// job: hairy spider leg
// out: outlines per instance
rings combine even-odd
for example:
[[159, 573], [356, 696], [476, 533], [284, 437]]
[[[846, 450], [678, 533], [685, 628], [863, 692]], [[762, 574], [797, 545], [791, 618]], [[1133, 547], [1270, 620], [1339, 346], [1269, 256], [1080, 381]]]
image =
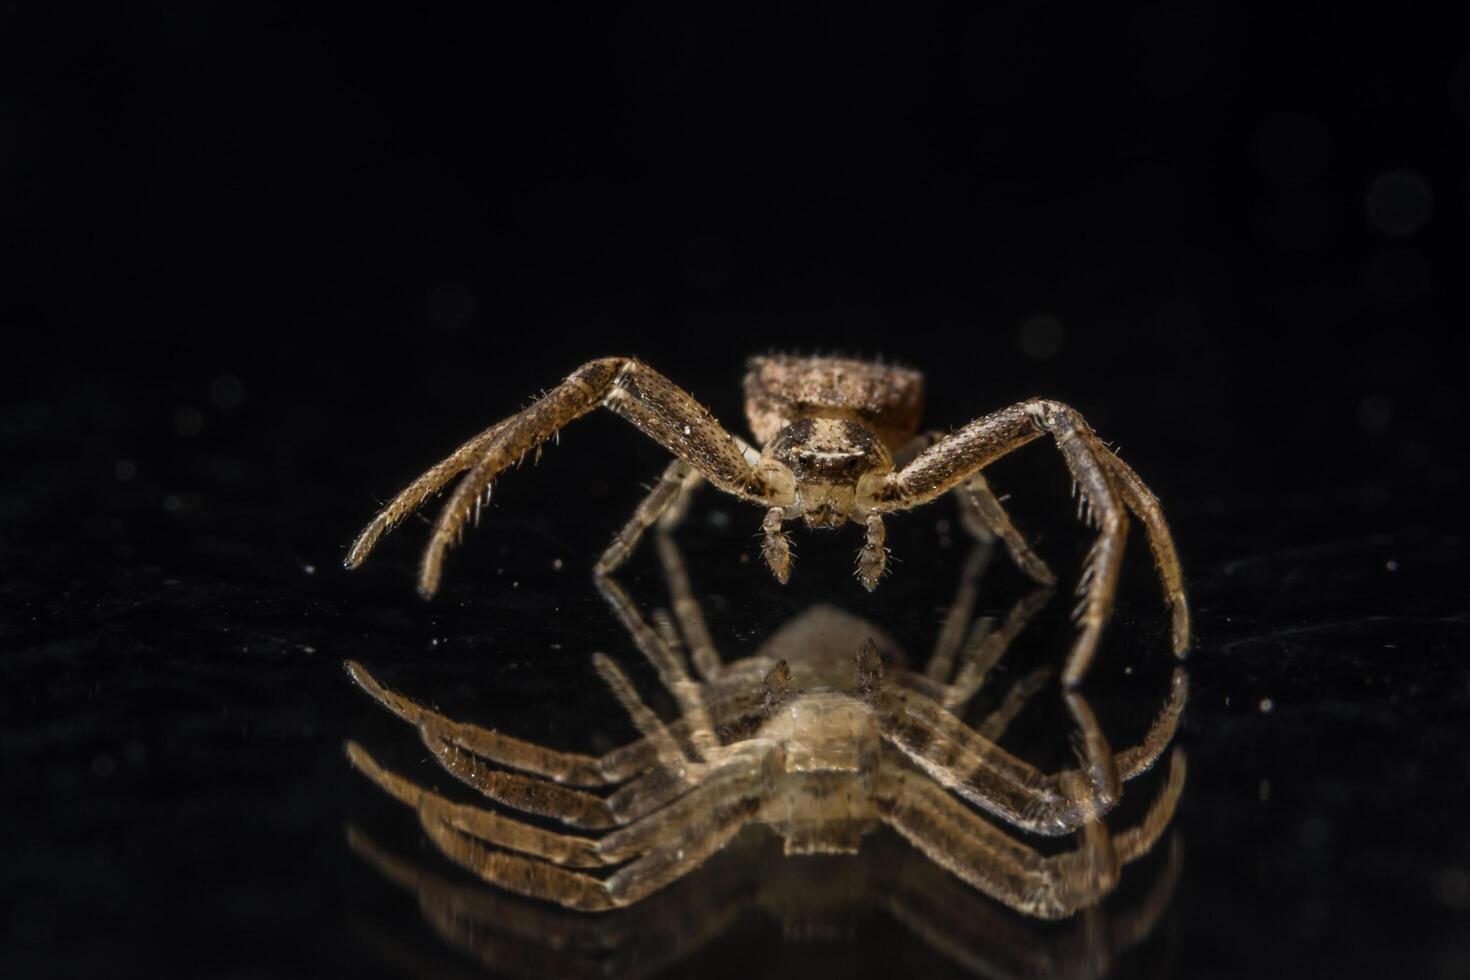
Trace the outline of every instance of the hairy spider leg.
[[[447, 857], [491, 883], [526, 896], [552, 901], [570, 908], [592, 912], [629, 904], [687, 874], [728, 842], [757, 813], [766, 788], [761, 775], [769, 744], [749, 742], [711, 771], [706, 780], [690, 792], [621, 829], [595, 840], [536, 828], [480, 808], [456, 804], [380, 767], [358, 744], [349, 742], [347, 752], [354, 765], [383, 789], [417, 811], [424, 831]], [[604, 880], [564, 868], [613, 866], [624, 865]], [[520, 852], [513, 854], [493, 848], [507, 848]]]
[[664, 471], [655, 485], [636, 507], [631, 517], [610, 543], [599, 559], [594, 570], [598, 577], [609, 575], [623, 564], [635, 549], [646, 530], [672, 514], [681, 520], [688, 504], [683, 502], [702, 479], [698, 471], [682, 460], [676, 458]]
[[905, 510], [926, 502], [966, 482], [985, 466], [1044, 435], [1051, 435], [1077, 484], [1083, 513], [1099, 532], [1087, 558], [1079, 586], [1079, 633], [1063, 671], [1063, 682], [1072, 687], [1080, 682], [1097, 648], [1117, 584], [1128, 524], [1126, 506], [1141, 513], [1163, 585], [1173, 609], [1174, 649], [1180, 655], [1188, 646], [1188, 616], [1180, 612], [1183, 594], [1176, 553], [1156, 501], [1151, 509], [1141, 494], [1142, 483], [1127, 493], [1116, 484], [1125, 484], [1114, 455], [1094, 434], [1076, 410], [1057, 402], [1035, 399], [983, 416], [919, 453], [907, 466], [888, 477], [876, 509], [882, 511]]
[[1172, 617], [1171, 629], [1175, 654], [1182, 657], [1188, 648], [1190, 632], [1190, 616], [1182, 578], [1182, 569], [1159, 501], [1133, 470], [1116, 453], [1108, 452], [1101, 457], [1114, 475], [1118, 488], [1129, 508], [1145, 525], [1148, 540], [1169, 601]]
[[[919, 774], [896, 767], [881, 769], [876, 794], [881, 818], [933, 861], [976, 888], [1025, 914], [1048, 919], [1064, 918], [1100, 899], [1114, 888], [1121, 865], [1144, 854], [1154, 845], [1173, 815], [1184, 785], [1185, 767], [1183, 751], [1176, 749], [1171, 758], [1169, 778], [1142, 823], [1112, 838], [1094, 809], [1080, 830], [1078, 849], [1047, 857], [1013, 839]], [[1074, 773], [1067, 791], [1086, 796], [1085, 778]]]
[[[383, 686], [362, 664], [350, 661], [345, 664], [350, 677], [374, 700], [421, 731], [421, 735], [438, 758], [449, 751], [441, 741], [501, 766], [532, 773], [566, 785], [583, 787], [618, 786], [658, 764], [658, 753], [646, 736], [609, 751], [600, 757], [557, 751], [472, 724], [454, 721], [400, 693]], [[737, 690], [723, 681], [708, 704], [718, 728], [746, 728], [757, 716], [764, 717], [756, 695], [749, 689], [760, 681], [758, 676]], [[682, 718], [666, 726], [675, 737], [687, 738], [688, 722]]]
[[344, 566], [350, 569], [360, 566], [384, 534], [390, 531], [421, 506], [430, 497], [439, 493], [449, 481], [474, 465], [483, 455], [511, 420], [502, 420], [464, 443], [449, 456], [418, 477], [384, 506], [353, 542], [344, 561]]
[[346, 661], [345, 668], [354, 683], [382, 706], [409, 724], [424, 730], [426, 739], [436, 739], [450, 742], [486, 759], [511, 768], [537, 774], [555, 782], [574, 786], [593, 787], [621, 782], [633, 774], [615, 771], [611, 775], [602, 760], [578, 753], [557, 751], [478, 726], [453, 721], [430, 708], [381, 684], [365, 666], [355, 661]]
[[1028, 576], [1041, 585], [1055, 585], [1056, 577], [1044, 560], [1039, 557], [1016, 527], [985, 479], [978, 472], [954, 491], [960, 502], [959, 510], [962, 523], [973, 537], [980, 537], [982, 532], [1001, 539], [1016, 565]]
[[467, 523], [477, 512], [495, 477], [556, 434], [563, 426], [601, 406], [623, 417], [722, 491], [758, 503], [765, 503], [769, 491], [733, 437], [692, 396], [642, 362], [632, 358], [614, 357], [590, 361], [525, 409], [470, 442], [422, 478], [386, 507], [353, 544], [345, 563], [354, 568], [363, 561], [381, 536], [430, 494], [463, 468], [464, 458], [478, 454], [478, 459], [456, 486], [439, 517], [421, 563], [418, 590], [427, 597], [437, 591], [447, 550], [459, 541]]
[[610, 863], [596, 852], [596, 839], [541, 829], [504, 816], [494, 811], [456, 803], [382, 766], [360, 744], [349, 740], [346, 744], [346, 753], [353, 766], [391, 796], [418, 812], [424, 821], [441, 820], [457, 831], [473, 836], [486, 843], [542, 858], [561, 865], [577, 867], [600, 867]]
[[[1073, 832], [1091, 816], [1090, 801], [1086, 807], [1065, 793], [1061, 784], [1077, 770], [1047, 774], [1024, 762], [972, 729], [933, 700], [912, 689], [895, 692], [884, 689], [874, 699], [883, 738], [940, 784], [982, 809], [1022, 829], [1049, 836]], [[1119, 780], [1129, 780], [1150, 769], [1175, 733], [1187, 696], [1187, 676], [1182, 668], [1175, 669], [1169, 698], [1139, 745], [1115, 754]], [[1072, 707], [1084, 752], [1099, 752], [1107, 746], [1090, 712], [1078, 712]], [[1091, 772], [1106, 764], [1095, 758], [1082, 763]], [[1069, 708], [1080, 702], [1069, 701]]]
[[[953, 488], [962, 527], [977, 541], [988, 543], [998, 538], [1003, 542], [1017, 567], [1039, 584], [1048, 585], [1055, 584], [1056, 577], [1044, 560], [1037, 555], [1017, 528], [999, 499], [981, 474], [975, 472], [970, 479]], [[895, 457], [895, 467], [900, 472], [926, 450], [948, 438], [945, 433], [932, 430], [914, 437]]]

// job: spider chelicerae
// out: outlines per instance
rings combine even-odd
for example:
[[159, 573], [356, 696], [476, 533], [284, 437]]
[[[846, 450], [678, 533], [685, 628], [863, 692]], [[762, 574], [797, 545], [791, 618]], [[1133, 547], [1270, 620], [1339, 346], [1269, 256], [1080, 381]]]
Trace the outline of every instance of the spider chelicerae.
[[1099, 530], [1079, 580], [1078, 632], [1061, 677], [1069, 687], [1080, 682], [1095, 651], [1115, 595], [1131, 512], [1143, 522], [1171, 612], [1174, 652], [1181, 657], [1189, 644], [1189, 618], [1179, 561], [1158, 501], [1134, 472], [1098, 438], [1075, 410], [1054, 400], [1032, 399], [990, 414], [948, 434], [919, 432], [924, 380], [918, 371], [878, 363], [830, 357], [767, 356], [750, 359], [745, 380], [745, 409], [758, 450], [730, 433], [692, 396], [636, 358], [612, 357], [588, 362], [529, 407], [482, 432], [412, 482], [380, 511], [353, 543], [343, 564], [352, 569], [362, 563], [381, 537], [457, 477], [461, 477], [438, 519], [420, 565], [419, 590], [428, 597], [438, 590], [445, 554], [479, 512], [498, 474], [539, 448], [569, 422], [601, 406], [621, 415], [677, 457], [597, 563], [604, 576], [623, 563], [647, 528], [662, 519], [668, 527], [684, 512], [689, 492], [701, 481], [765, 509], [762, 556], [778, 580], [787, 582], [793, 562], [783, 523], [801, 517], [809, 527], [832, 528], [853, 520], [865, 529], [855, 574], [868, 590], [877, 586], [887, 560], [884, 515], [925, 504], [952, 490], [958, 494], [964, 526], [978, 538], [1000, 537], [1019, 566], [1037, 582], [1052, 583], [1055, 576], [1019, 533], [980, 472], [993, 461], [1044, 435], [1052, 436], [1078, 488], [1080, 511]]
[[[1102, 819], [1121, 797], [1123, 783], [1153, 767], [1172, 739], [1184, 706], [1188, 679], [1177, 667], [1167, 700], [1140, 743], [1114, 755], [1083, 696], [1068, 688], [1062, 694], [1076, 730], [1077, 768], [1044, 773], [996, 744], [1012, 717], [1046, 679], [1046, 669], [1023, 678], [985, 723], [972, 729], [961, 718], [992, 667], [1051, 590], [1046, 585], [1019, 601], [1002, 623], [970, 622], [986, 545], [977, 545], [925, 671], [908, 670], [903, 653], [874, 625], [829, 605], [815, 605], [776, 632], [753, 655], [726, 663], [716, 651], [673, 539], [660, 531], [656, 537], [673, 610], [651, 625], [613, 577], [598, 580], [604, 596], [674, 699], [680, 717], [667, 724], [641, 699], [629, 678], [609, 656], [594, 654], [596, 669], [641, 733], [640, 739], [597, 757], [547, 748], [494, 730], [458, 722], [385, 686], [359, 662], [346, 665], [355, 683], [417, 731], [443, 768], [497, 804], [559, 822], [566, 830], [549, 830], [484, 807], [459, 804], [381, 765], [357, 742], [346, 744], [351, 762], [385, 791], [416, 810], [424, 830], [446, 856], [495, 886], [577, 910], [604, 911], [637, 903], [695, 870], [750, 824], [766, 824], [782, 836], [787, 854], [853, 853], [879, 824], [889, 825], [938, 866], [1017, 911], [1040, 918], [1063, 918], [1094, 904], [1115, 887], [1122, 865], [1148, 852], [1168, 825], [1183, 787], [1185, 758], [1175, 749], [1162, 790], [1139, 824], [1113, 834]], [[1076, 848], [1045, 856], [1004, 828], [1051, 836], [1076, 834]]]

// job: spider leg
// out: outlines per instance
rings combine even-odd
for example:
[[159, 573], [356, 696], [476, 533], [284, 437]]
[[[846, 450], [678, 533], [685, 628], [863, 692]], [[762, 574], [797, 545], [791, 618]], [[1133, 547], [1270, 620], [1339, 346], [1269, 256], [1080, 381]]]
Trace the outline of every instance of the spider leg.
[[973, 618], [980, 576], [988, 566], [992, 556], [992, 545], [990, 540], [977, 540], [968, 555], [961, 572], [960, 581], [955, 596], [947, 610], [933, 649], [925, 667], [925, 676], [940, 684], [946, 683], [953, 673], [955, 656], [965, 642], [966, 632]]
[[611, 809], [607, 798], [529, 776], [501, 771], [486, 765], [482, 759], [460, 748], [457, 744], [435, 736], [426, 728], [420, 727], [420, 733], [425, 744], [445, 770], [483, 795], [501, 804], [521, 811], [555, 819], [579, 829], [607, 829], [621, 822]]
[[[961, 524], [976, 541], [989, 543], [998, 537], [1002, 540], [1015, 563], [1023, 572], [1040, 584], [1055, 584], [1056, 577], [1049, 567], [1033, 550], [1014, 524], [999, 499], [990, 488], [988, 482], [977, 472], [968, 480], [954, 488]], [[945, 433], [932, 430], [915, 437], [894, 455], [895, 466], [900, 472], [931, 447], [946, 440]]]
[[442, 740], [501, 765], [546, 777], [558, 783], [588, 787], [620, 782], [624, 779], [606, 775], [601, 760], [577, 753], [557, 751], [478, 726], [455, 722], [422, 704], [381, 684], [360, 662], [347, 661], [345, 666], [350, 677], [359, 687], [381, 705], [408, 723], [423, 730], [426, 740]]
[[[625, 823], [683, 793], [697, 773], [683, 756], [670, 730], [639, 700], [626, 676], [603, 656], [594, 658], [617, 697], [644, 732], [642, 740], [612, 751], [600, 759], [554, 751], [475, 726], [456, 723], [379, 684], [361, 664], [349, 663], [349, 673], [372, 697], [418, 728], [422, 741], [446, 771], [488, 797], [513, 808], [555, 818], [580, 828], [599, 829]], [[571, 772], [578, 778], [565, 780], [576, 785], [606, 785], [624, 782], [622, 788], [605, 798], [534, 777], [499, 770], [485, 764], [485, 759], [535, 772], [550, 771], [553, 777]], [[746, 703], [730, 698], [721, 706], [725, 714], [737, 716], [752, 710]]]
[[655, 538], [657, 550], [672, 603], [673, 613], [690, 652], [690, 658], [696, 671], [704, 681], [711, 682], [721, 675], [724, 666], [714, 644], [699, 603], [692, 590], [688, 574], [678, 547], [670, 534], [658, 533]]
[[1033, 550], [1019, 531], [983, 476], [976, 472], [965, 484], [954, 491], [960, 502], [961, 521], [971, 535], [981, 540], [991, 537], [1000, 537], [1015, 563], [1023, 572], [1039, 584], [1054, 585], [1057, 578], [1047, 564]]
[[422, 820], [437, 819], [449, 824], [454, 830], [477, 838], [483, 842], [545, 859], [560, 865], [579, 867], [598, 867], [613, 863], [603, 858], [596, 849], [597, 839], [543, 830], [485, 809], [455, 803], [383, 767], [359, 744], [349, 740], [345, 747], [349, 759], [355, 768], [388, 794], [419, 813]]
[[420, 819], [425, 832], [447, 858], [489, 883], [521, 895], [550, 902], [579, 911], [606, 911], [620, 904], [608, 894], [604, 880], [579, 872], [568, 870], [540, 860], [487, 847], [472, 836], [457, 830], [444, 820], [436, 818]]
[[[1072, 687], [1080, 681], [1098, 645], [1117, 584], [1128, 523], [1125, 504], [1139, 510], [1148, 510], [1141, 481], [1129, 489], [1112, 453], [1101, 443], [1076, 411], [1058, 402], [1033, 399], [980, 418], [919, 453], [906, 467], [890, 476], [879, 493], [874, 507], [881, 511], [908, 509], [965, 483], [991, 462], [1046, 434], [1052, 436], [1078, 486], [1084, 511], [1096, 524], [1100, 532], [1088, 556], [1079, 589], [1082, 599], [1077, 610], [1081, 628], [1063, 673], [1063, 682]], [[1182, 583], [1176, 560], [1155, 502], [1152, 516], [1145, 521], [1166, 591], [1174, 607], [1175, 651], [1187, 648], [1187, 615], [1181, 615]], [[1174, 600], [1176, 584], [1180, 600]]]
[[976, 727], [977, 734], [992, 742], [999, 742], [1009, 725], [1031, 699], [1050, 682], [1054, 674], [1053, 669], [1044, 665], [1036, 668], [1013, 684], [998, 707], [988, 715]]
[[[919, 774], [885, 767], [875, 790], [880, 816], [929, 858], [968, 883], [1018, 911], [1041, 918], [1061, 919], [1095, 903], [1115, 887], [1121, 865], [1146, 853], [1171, 820], [1184, 784], [1183, 754], [1176, 750], [1171, 762], [1169, 779], [1141, 825], [1119, 835], [1116, 842], [1098, 817], [1095, 807], [1083, 806], [1092, 813], [1079, 832], [1079, 848], [1046, 858], [989, 823]], [[1088, 795], [1085, 778], [1075, 772], [1068, 781], [1067, 791], [1080, 796]], [[1131, 833], [1126, 850], [1120, 841]]]
[[[718, 850], [757, 813], [765, 791], [760, 776], [768, 745], [751, 745], [710, 772], [708, 779], [692, 792], [600, 840], [542, 830], [483, 809], [453, 803], [378, 765], [358, 744], [349, 742], [346, 750], [353, 764], [386, 792], [417, 810], [423, 830], [447, 857], [491, 883], [525, 895], [584, 910], [596, 910], [629, 904], [683, 876]], [[562, 869], [622, 865], [634, 860], [605, 880]], [[485, 845], [521, 852], [512, 855]]]
[[[1092, 815], [1065, 791], [1064, 783], [1076, 775], [1075, 769], [1049, 775], [1022, 761], [971, 728], [924, 694], [911, 689], [898, 692], [884, 691], [874, 703], [883, 738], [936, 781], [973, 804], [1019, 828], [1048, 836], [1074, 831]], [[1081, 697], [1067, 699], [1080, 735], [1079, 753], [1083, 766], [1097, 785], [1108, 788], [1135, 777], [1152, 767], [1174, 736], [1187, 698], [1187, 674], [1176, 668], [1169, 698], [1139, 744], [1117, 753], [1109, 752], [1094, 718]], [[1118, 793], [1114, 788], [1102, 794], [1109, 806]], [[1116, 761], [1116, 776], [1108, 774]]]
[[635, 643], [656, 669], [663, 684], [674, 696], [679, 705], [681, 714], [688, 722], [688, 732], [695, 762], [708, 759], [717, 744], [712, 720], [704, 700], [702, 686], [690, 677], [682, 660], [645, 620], [621, 586], [612, 578], [600, 575], [596, 577], [597, 587]]
[[734, 802], [761, 798], [764, 793], [763, 765], [771, 750], [770, 744], [762, 741], [744, 742], [711, 770], [695, 789], [672, 802], [600, 838], [595, 844], [598, 856], [607, 863], [615, 864], [655, 849], [674, 832], [696, 835], [720, 806], [728, 806]]
[[589, 362], [525, 410], [492, 428], [422, 478], [421, 490], [403, 497], [403, 505], [391, 505], [365, 529], [348, 553], [347, 567], [360, 565], [382, 534], [433, 492], [423, 487], [439, 487], [473, 455], [479, 459], [455, 488], [440, 515], [420, 565], [419, 590], [428, 597], [437, 590], [446, 551], [457, 542], [497, 476], [554, 435], [561, 427], [600, 406], [624, 417], [720, 489], [746, 500], [765, 503], [773, 494], [731, 436], [704, 407], [677, 386], [637, 359], [616, 357]]
[[1108, 452], [1103, 456], [1128, 507], [1144, 524], [1157, 569], [1167, 595], [1172, 615], [1172, 634], [1176, 656], [1182, 657], [1188, 648], [1190, 633], [1190, 617], [1182, 579], [1182, 570], [1170, 532], [1158, 500], [1133, 470], [1114, 453]]
[[685, 500], [702, 479], [698, 471], [682, 460], [676, 459], [666, 469], [655, 486], [640, 503], [627, 523], [605, 550], [595, 567], [597, 577], [609, 575], [624, 563], [647, 529], [672, 513], [679, 517], [687, 507]]
[[599, 855], [615, 861], [640, 851], [642, 855], [617, 870], [606, 881], [607, 890], [619, 904], [630, 904], [686, 875], [716, 853], [759, 814], [767, 794], [762, 776], [768, 746], [747, 744], [746, 748], [703, 786], [676, 803], [600, 840]]
[[492, 426], [461, 445], [449, 456], [418, 477], [384, 506], [352, 543], [344, 563], [347, 568], [356, 568], [363, 562], [382, 536], [393, 529], [405, 518], [414, 512], [430, 497], [440, 492], [449, 481], [475, 464], [511, 420], [505, 420]]
[[999, 626], [986, 619], [978, 620], [966, 641], [962, 654], [961, 665], [942, 697], [943, 707], [959, 715], [980, 689], [993, 666], [999, 661], [1014, 640], [1049, 600], [1053, 591], [1052, 587], [1041, 585], [1017, 601]]

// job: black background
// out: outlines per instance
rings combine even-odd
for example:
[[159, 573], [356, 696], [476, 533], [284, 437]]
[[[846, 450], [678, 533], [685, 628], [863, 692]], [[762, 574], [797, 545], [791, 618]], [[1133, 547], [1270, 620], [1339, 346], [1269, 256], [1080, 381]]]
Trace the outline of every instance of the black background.
[[[423, 527], [410, 523], [360, 576], [337, 570], [345, 545], [382, 499], [441, 454], [595, 355], [634, 353], [692, 391], [737, 430], [743, 357], [770, 349], [883, 354], [927, 373], [930, 423], [949, 427], [1032, 394], [1069, 401], [1116, 443], [1163, 500], [1181, 546], [1199, 623], [1188, 743], [1195, 780], [1180, 819], [1192, 854], [1166, 929], [1169, 950], [1119, 963], [1149, 975], [1461, 975], [1470, 968], [1470, 841], [1458, 813], [1467, 789], [1462, 427], [1467, 407], [1450, 345], [1466, 315], [1460, 253], [1470, 204], [1470, 47], [1443, 23], [1403, 5], [1350, 13], [1334, 5], [987, 6], [982, 12], [853, 5], [328, 12], [227, 4], [143, 4], [108, 12], [12, 3], [4, 25], [2, 316], [8, 338], [0, 424], [5, 833], [3, 951], [21, 975], [130, 974], [171, 963], [218, 975], [402, 971], [361, 940], [364, 916], [398, 924], [404, 947], [453, 962], [407, 900], [353, 859], [341, 841], [348, 818], [418, 837], [341, 762], [343, 736], [406, 739], [348, 687], [337, 666], [345, 655], [414, 662], [463, 694], [519, 664], [520, 711], [578, 744], [580, 709], [603, 712], [584, 657], [618, 636], [582, 573], [660, 465], [661, 452], [612, 418], [578, 422], [540, 466], [504, 480], [487, 523], [451, 561], [449, 594], [426, 608], [409, 588]], [[780, 593], [754, 567], [730, 569], [727, 590], [749, 580], [745, 641], [833, 587], [851, 607], [850, 537], [815, 542], [798, 592]], [[903, 946], [780, 946], [781, 926], [749, 926], [768, 957], [706, 952], [702, 970], [897, 969]], [[1035, 447], [1005, 480], [1025, 524], [1074, 545], [1062, 470]], [[949, 599], [910, 561], [877, 611], [932, 610]], [[710, 569], [751, 544], [757, 516], [735, 509], [728, 532], [695, 536]], [[1133, 577], [1121, 618], [1159, 632], [1146, 569]], [[935, 517], [915, 514], [898, 539], [917, 549]]]

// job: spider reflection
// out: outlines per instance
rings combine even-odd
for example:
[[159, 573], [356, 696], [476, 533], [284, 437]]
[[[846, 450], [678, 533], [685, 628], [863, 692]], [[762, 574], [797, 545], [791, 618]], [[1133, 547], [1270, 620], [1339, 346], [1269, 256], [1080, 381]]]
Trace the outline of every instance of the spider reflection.
[[[1153, 767], [1172, 739], [1185, 703], [1186, 675], [1177, 669], [1162, 707], [1139, 744], [1114, 754], [1085, 699], [1069, 689], [1062, 697], [1075, 733], [1078, 767], [1047, 773], [997, 745], [1011, 720], [1048, 678], [1043, 672], [1024, 676], [979, 726], [966, 725], [962, 715], [1007, 647], [1050, 594], [1045, 587], [1018, 602], [1003, 622], [971, 621], [984, 548], [973, 553], [925, 671], [911, 671], [901, 651], [872, 624], [824, 604], [812, 607], [781, 628], [750, 656], [727, 662], [716, 652], [674, 542], [657, 538], [673, 612], [648, 620], [614, 579], [600, 579], [603, 594], [678, 705], [679, 718], [667, 724], [643, 702], [627, 675], [608, 656], [594, 655], [596, 668], [638, 728], [642, 737], [599, 757], [557, 751], [446, 717], [380, 684], [362, 664], [348, 663], [352, 679], [386, 708], [415, 726], [442, 767], [502, 807], [550, 819], [567, 829], [550, 830], [496, 809], [460, 804], [384, 767], [356, 742], [346, 745], [351, 762], [382, 789], [416, 810], [423, 828], [445, 857], [502, 890], [580, 911], [604, 911], [667, 897], [664, 891], [730, 846], [745, 846], [745, 827], [762, 823], [780, 835], [787, 855], [851, 854], [885, 824], [952, 878], [942, 892], [929, 885], [900, 900], [913, 873], [901, 868], [871, 882], [897, 916], [951, 890], [966, 897], [965, 906], [990, 898], [1029, 917], [1060, 920], [1091, 909], [1117, 886], [1121, 867], [1151, 850], [1170, 822], [1184, 783], [1184, 755], [1176, 748], [1151, 806], [1130, 826], [1114, 831], [1103, 820], [1120, 800], [1124, 783]], [[993, 906], [988, 917], [971, 911], [951, 929], [952, 907], [911, 921], [927, 942], [967, 963], [987, 948], [972, 923], [1006, 918]], [[354, 835], [354, 847], [387, 876], [424, 896], [431, 892], [471, 909], [463, 889], [440, 881]], [[1037, 848], [1016, 834], [1075, 835], [1071, 848]], [[765, 895], [761, 883], [738, 882], [740, 895]], [[530, 918], [561, 915], [541, 905], [526, 904]], [[499, 909], [517, 901], [491, 892], [485, 901]], [[474, 923], [472, 909], [454, 921]]]

